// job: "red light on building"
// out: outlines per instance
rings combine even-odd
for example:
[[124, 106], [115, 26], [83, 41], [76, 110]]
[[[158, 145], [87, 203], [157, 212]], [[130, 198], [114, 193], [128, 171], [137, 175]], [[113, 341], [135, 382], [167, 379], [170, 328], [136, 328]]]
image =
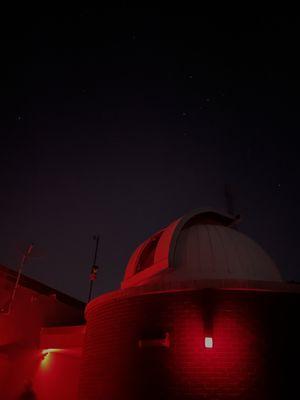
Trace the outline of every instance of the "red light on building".
[[58, 353], [62, 351], [59, 349], [43, 349], [41, 353], [41, 367], [45, 368], [47, 365], [48, 367], [51, 362], [51, 360], [54, 353]]
[[213, 348], [213, 338], [211, 337], [205, 337], [204, 344], [205, 344], [205, 348]]
[[49, 361], [49, 358], [51, 350], [50, 350], [46, 349], [48, 350], [43, 350], [41, 353], [41, 367], [44, 368], [48, 365]]
[[44, 360], [49, 354], [50, 350], [43, 350], [41, 353], [42, 360]]

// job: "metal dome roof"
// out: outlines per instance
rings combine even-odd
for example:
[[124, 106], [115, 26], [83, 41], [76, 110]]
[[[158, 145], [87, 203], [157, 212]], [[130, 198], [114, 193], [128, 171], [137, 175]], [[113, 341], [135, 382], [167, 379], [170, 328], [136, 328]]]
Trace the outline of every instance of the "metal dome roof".
[[123, 288], [157, 283], [209, 280], [254, 281], [280, 282], [282, 280], [278, 269], [272, 260], [264, 250], [250, 238], [230, 227], [236, 220], [231, 216], [210, 210], [196, 210], [186, 215], [155, 234], [139, 246], [130, 258], [122, 285]]

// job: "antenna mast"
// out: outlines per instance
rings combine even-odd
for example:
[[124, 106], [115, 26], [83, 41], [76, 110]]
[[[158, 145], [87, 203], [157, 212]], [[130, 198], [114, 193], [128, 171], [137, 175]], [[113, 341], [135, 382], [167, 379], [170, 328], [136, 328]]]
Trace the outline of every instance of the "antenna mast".
[[[12, 305], [14, 301], [19, 284], [24, 266], [28, 259], [31, 254], [33, 247], [34, 246], [32, 242], [27, 248], [25, 252], [23, 253], [20, 264], [19, 265], [16, 282], [15, 283], [12, 294], [7, 305], [7, 310], [5, 310], [5, 313], [9, 314], [11, 310]], [[0, 310], [3, 312], [5, 307], [4, 307]]]
[[226, 201], [226, 206], [228, 214], [235, 216], [234, 215], [234, 204], [233, 197], [232, 188], [230, 184], [225, 184], [224, 192]]
[[96, 244], [95, 249], [93, 263], [91, 270], [90, 277], [90, 283], [89, 292], [88, 301], [89, 303], [92, 297], [93, 285], [93, 284], [96, 279], [97, 275], [98, 267], [96, 264], [98, 252], [99, 242], [99, 235], [95, 236], [94, 235], [93, 239], [96, 240]]

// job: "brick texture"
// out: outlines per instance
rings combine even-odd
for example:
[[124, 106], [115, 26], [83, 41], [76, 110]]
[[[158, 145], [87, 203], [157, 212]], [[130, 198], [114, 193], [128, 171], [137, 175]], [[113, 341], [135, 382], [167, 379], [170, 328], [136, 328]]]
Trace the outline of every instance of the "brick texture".
[[[165, 400], [228, 399], [245, 400], [292, 399], [297, 398], [298, 386], [298, 362], [300, 354], [300, 330], [297, 323], [300, 301], [300, 294], [248, 291], [237, 291], [205, 289], [200, 290], [150, 294], [109, 299], [109, 301], [96, 303], [89, 310], [87, 316], [87, 329], [80, 378], [79, 399], [84, 400]], [[140, 340], [155, 341], [168, 331], [170, 339], [170, 346], [148, 346], [140, 348], [138, 344]], [[213, 349], [206, 349], [204, 345], [205, 336], [213, 337]]]

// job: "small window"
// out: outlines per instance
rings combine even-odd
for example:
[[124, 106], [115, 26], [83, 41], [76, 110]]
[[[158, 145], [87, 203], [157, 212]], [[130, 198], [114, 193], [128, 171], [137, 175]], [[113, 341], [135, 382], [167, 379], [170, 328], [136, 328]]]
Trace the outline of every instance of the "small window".
[[150, 239], [148, 243], [145, 246], [139, 258], [136, 269], [136, 273], [140, 272], [150, 267], [154, 264], [154, 256], [157, 245], [160, 238], [162, 234], [162, 231], [161, 233], [157, 235]]

